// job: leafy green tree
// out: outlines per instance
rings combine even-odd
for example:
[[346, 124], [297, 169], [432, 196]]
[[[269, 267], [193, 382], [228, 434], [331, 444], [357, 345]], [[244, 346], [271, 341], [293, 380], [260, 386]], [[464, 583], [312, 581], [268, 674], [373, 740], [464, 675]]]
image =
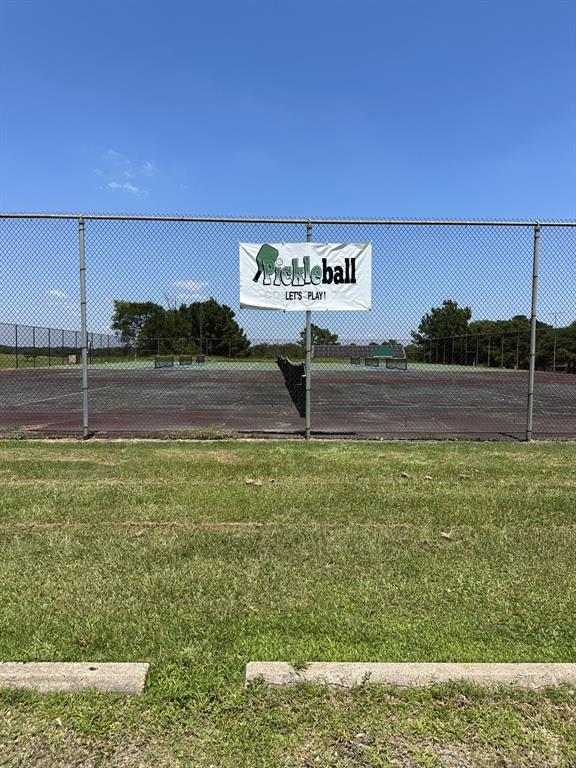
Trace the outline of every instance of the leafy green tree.
[[[437, 322], [439, 313], [451, 302], [444, 302], [441, 307], [424, 316], [417, 332], [412, 333], [414, 343], [405, 347], [409, 359], [450, 364], [527, 369], [529, 365], [530, 331], [530, 319], [525, 315], [515, 315], [511, 319], [479, 320], [458, 324], [448, 320], [448, 315], [454, 316], [453, 308], [445, 313], [441, 323]], [[564, 327], [554, 327], [550, 324], [537, 320], [536, 366], [537, 370], [550, 370], [555, 366], [557, 370], [575, 369], [576, 365], [576, 322]]]
[[514, 368], [525, 368], [528, 364], [530, 329], [530, 321], [525, 315], [517, 315], [509, 320], [481, 320], [470, 322], [468, 330], [467, 346], [471, 357], [469, 361], [481, 366]]
[[193, 302], [187, 309], [190, 336], [198, 339], [201, 350], [209, 354], [222, 355], [237, 355], [243, 353], [249, 348], [250, 344], [244, 332], [235, 319], [235, 313], [229, 306], [220, 304], [215, 299], [211, 298], [203, 302]]
[[[338, 341], [338, 335], [333, 333], [328, 329], [324, 329], [312, 323], [311, 326], [311, 337], [313, 345], [323, 345], [336, 344]], [[301, 344], [304, 348], [306, 345], [306, 328], [300, 334]]]
[[416, 345], [423, 346], [431, 340], [462, 335], [466, 334], [472, 314], [470, 307], [459, 307], [456, 301], [449, 299], [443, 301], [442, 306], [434, 308], [422, 317], [417, 331], [412, 331], [412, 339]]
[[118, 332], [123, 345], [127, 346], [131, 346], [135, 345], [142, 330], [148, 320], [164, 310], [161, 306], [153, 302], [136, 302], [117, 300], [114, 303], [114, 312], [111, 327]]
[[213, 355], [236, 356], [244, 354], [250, 345], [246, 335], [235, 319], [235, 313], [231, 308], [211, 298], [203, 302], [194, 302], [189, 305], [182, 304], [178, 307], [165, 308], [152, 302], [143, 303], [122, 301], [116, 301], [112, 327], [120, 333], [122, 343], [150, 353], [171, 354], [186, 354], [200, 352]]

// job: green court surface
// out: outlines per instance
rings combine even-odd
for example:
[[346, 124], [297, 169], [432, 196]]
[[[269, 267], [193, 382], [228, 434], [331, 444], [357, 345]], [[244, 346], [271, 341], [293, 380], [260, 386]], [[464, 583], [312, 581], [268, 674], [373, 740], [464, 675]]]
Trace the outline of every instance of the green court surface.
[[[276, 360], [244, 360], [231, 358], [225, 359], [206, 360], [205, 363], [182, 366], [176, 364], [172, 367], [181, 370], [207, 370], [214, 371], [235, 369], [261, 371], [278, 370]], [[461, 372], [466, 373], [519, 373], [525, 375], [526, 371], [513, 371], [503, 368], [488, 368], [481, 366], [463, 366], [444, 364], [433, 364], [418, 362], [408, 362], [408, 369], [416, 371], [451, 373]], [[359, 370], [364, 370], [368, 373], [383, 372], [387, 370], [383, 360], [381, 365], [377, 367], [352, 365], [349, 360], [333, 360], [319, 359], [313, 361], [313, 367], [323, 371], [351, 371], [355, 373]], [[130, 361], [94, 363], [89, 364], [91, 368], [102, 369], [132, 370], [154, 368], [154, 360], [143, 360], [141, 361]], [[67, 366], [73, 369], [80, 366]]]
[[[217, 371], [227, 369], [264, 370], [278, 370], [275, 359], [258, 360], [235, 358], [211, 358], [207, 357], [205, 363], [195, 363], [191, 365], [181, 366], [176, 363], [173, 368], [194, 370], [201, 369]], [[408, 369], [432, 372], [486, 372], [490, 374], [500, 372], [511, 373], [510, 369], [479, 366], [475, 367], [444, 364], [434, 364], [408, 361]], [[98, 370], [133, 370], [154, 368], [154, 356], [143, 359], [131, 359], [125, 358], [99, 362], [90, 362], [90, 368]], [[36, 357], [35, 361], [23, 355], [19, 356], [18, 367], [24, 369], [42, 369], [53, 367], [74, 370], [80, 369], [80, 364], [71, 364], [61, 358], [53, 356], [49, 362], [48, 357], [44, 355]], [[361, 365], [352, 366], [349, 359], [334, 359], [318, 358], [313, 360], [313, 366], [321, 370], [342, 371], [353, 370], [382, 371], [386, 370], [384, 362], [377, 368]], [[15, 354], [0, 354], [0, 369], [14, 369], [16, 365]], [[176, 362], [179, 356], [175, 355]]]

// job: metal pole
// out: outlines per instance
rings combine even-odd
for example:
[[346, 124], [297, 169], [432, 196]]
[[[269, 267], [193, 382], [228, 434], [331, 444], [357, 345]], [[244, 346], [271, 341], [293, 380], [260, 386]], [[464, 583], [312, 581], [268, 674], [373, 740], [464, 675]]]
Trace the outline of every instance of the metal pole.
[[42, 213], [19, 212], [15, 213], [0, 212], [0, 219], [50, 219], [77, 220], [81, 217], [85, 220], [103, 220], [185, 222], [206, 223], [269, 224], [301, 224], [338, 225], [347, 226], [351, 225], [392, 226], [409, 226], [422, 225], [439, 227], [454, 226], [487, 227], [527, 227], [540, 226], [566, 228], [576, 227], [576, 220], [548, 220], [537, 222], [527, 220], [445, 219], [365, 219], [311, 218], [274, 218], [266, 219], [250, 217], [232, 217], [133, 215], [118, 214]]
[[86, 280], [85, 247], [84, 233], [85, 225], [84, 218], [79, 218], [78, 223], [79, 246], [80, 290], [81, 338], [82, 366], [82, 407], [83, 411], [82, 426], [82, 430], [83, 438], [86, 439], [89, 434], [89, 393], [88, 370], [88, 340], [86, 306]]
[[538, 275], [539, 247], [541, 225], [537, 223], [534, 228], [533, 243], [533, 267], [532, 286], [531, 309], [530, 334], [529, 369], [528, 395], [527, 402], [526, 441], [532, 440], [533, 422], [533, 408], [535, 376], [536, 339], [537, 325], [537, 309]]
[[557, 340], [557, 314], [559, 313], [554, 313], [554, 333], [553, 356], [553, 372], [557, 371], [556, 370], [556, 362]]
[[[305, 437], [308, 441], [311, 436], [311, 396], [312, 352], [312, 339], [311, 326], [312, 314], [311, 310], [306, 310], [306, 353], [305, 357], [306, 373], [306, 389], [305, 412]], [[311, 243], [313, 234], [312, 224], [309, 221], [306, 225], [306, 241]]]

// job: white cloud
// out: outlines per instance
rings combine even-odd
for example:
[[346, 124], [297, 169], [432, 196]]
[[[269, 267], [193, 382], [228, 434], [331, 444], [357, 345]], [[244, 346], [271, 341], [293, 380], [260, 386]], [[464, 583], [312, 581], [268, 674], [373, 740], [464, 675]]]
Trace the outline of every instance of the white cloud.
[[107, 186], [112, 189], [118, 189], [126, 191], [133, 193], [139, 193], [143, 191], [141, 188], [129, 182], [124, 182], [110, 181]]
[[49, 291], [49, 295], [55, 298], [65, 299], [69, 298], [67, 293], [64, 292], [57, 289], [53, 289]]
[[151, 176], [157, 172], [157, 167], [153, 161], [144, 160], [140, 167], [140, 172], [145, 176]]
[[122, 160], [126, 160], [125, 156], [113, 149], [108, 149], [106, 153], [104, 153], [103, 158], [105, 159]]
[[157, 173], [158, 169], [153, 160], [133, 160], [114, 149], [109, 149], [101, 156], [102, 166], [94, 169], [94, 173], [105, 180], [106, 188], [114, 190], [121, 190], [142, 196], [148, 194], [148, 190], [141, 184], [139, 180], [149, 179]]
[[174, 281], [173, 287], [180, 289], [178, 293], [173, 298], [176, 303], [186, 303], [192, 301], [203, 301], [209, 298], [205, 291], [208, 287], [209, 283], [200, 281], [186, 279]]
[[179, 280], [174, 282], [174, 286], [183, 289], [184, 291], [197, 292], [205, 289], [209, 286], [207, 282], [202, 282], [191, 280]]

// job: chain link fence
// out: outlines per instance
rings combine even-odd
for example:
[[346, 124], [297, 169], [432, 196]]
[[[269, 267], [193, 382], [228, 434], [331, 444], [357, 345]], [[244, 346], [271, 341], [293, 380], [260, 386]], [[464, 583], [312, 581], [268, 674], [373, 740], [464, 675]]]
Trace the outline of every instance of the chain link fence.
[[[0, 219], [0, 263], [2, 270], [0, 329], [0, 435], [131, 435], [186, 436], [245, 434], [280, 436], [305, 434], [306, 380], [309, 387], [310, 435], [361, 438], [457, 438], [512, 439], [576, 438], [576, 222], [450, 222], [289, 220], [1, 214]], [[239, 242], [304, 242], [310, 234], [316, 242], [372, 242], [372, 309], [368, 312], [314, 312], [312, 316], [312, 365], [290, 369], [288, 363], [305, 361], [305, 313], [239, 309]]]

